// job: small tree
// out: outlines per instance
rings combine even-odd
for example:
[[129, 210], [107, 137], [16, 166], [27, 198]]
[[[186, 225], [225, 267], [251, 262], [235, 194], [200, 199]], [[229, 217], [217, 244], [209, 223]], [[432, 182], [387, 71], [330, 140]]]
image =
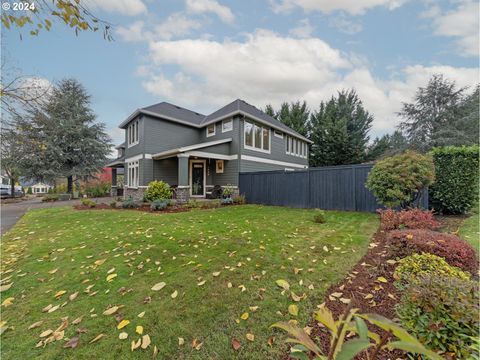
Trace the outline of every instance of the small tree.
[[387, 158], [377, 162], [371, 171], [366, 182], [366, 186], [374, 195], [380, 203], [388, 207], [399, 207], [406, 208], [412, 206], [419, 200], [422, 190], [433, 182], [435, 178], [435, 171], [432, 157], [427, 155], [422, 155], [412, 151], [407, 151], [405, 153]]

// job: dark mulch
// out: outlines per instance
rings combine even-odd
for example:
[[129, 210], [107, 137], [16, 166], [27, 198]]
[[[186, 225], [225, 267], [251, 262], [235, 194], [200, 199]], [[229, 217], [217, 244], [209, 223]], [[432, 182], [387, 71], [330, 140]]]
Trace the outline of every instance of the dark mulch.
[[[167, 209], [158, 211], [151, 210], [150, 205], [142, 205], [137, 208], [126, 209], [119, 207], [112, 208], [108, 204], [100, 203], [94, 207], [90, 207], [83, 205], [75, 205], [73, 209], [80, 210], [135, 210], [145, 212], [162, 214], [160, 213], [172, 213], [187, 212], [193, 209], [188, 207], [182, 206], [175, 206], [177, 205], [167, 207]], [[205, 210], [212, 209], [212, 207], [204, 206], [200, 206], [195, 208], [196, 209]], [[225, 205], [221, 205], [221, 207], [230, 206], [238, 206], [242, 204], [227, 204]]]
[[[343, 281], [329, 288], [326, 294], [325, 301], [326, 307], [333, 312], [335, 319], [341, 317], [349, 305], [340, 301], [340, 299], [351, 299], [352, 308], [358, 308], [360, 313], [375, 313], [391, 319], [395, 318], [394, 306], [399, 300], [400, 295], [393, 284], [393, 273], [396, 265], [386, 262], [392, 258], [385, 240], [386, 232], [378, 230], [369, 246], [368, 252], [354, 267]], [[313, 327], [311, 335], [321, 346], [324, 354], [328, 354], [330, 339], [327, 330], [318, 326], [317, 322], [308, 325]], [[377, 355], [376, 359], [388, 360], [405, 359], [407, 355], [400, 351], [389, 352], [383, 351]], [[382, 337], [389, 337], [388, 333], [376, 327], [369, 325], [369, 328]], [[366, 359], [366, 355], [356, 356], [356, 359]], [[379, 281], [380, 277], [386, 278], [387, 282]], [[284, 359], [290, 359], [287, 354]], [[331, 295], [336, 292], [335, 296]]]

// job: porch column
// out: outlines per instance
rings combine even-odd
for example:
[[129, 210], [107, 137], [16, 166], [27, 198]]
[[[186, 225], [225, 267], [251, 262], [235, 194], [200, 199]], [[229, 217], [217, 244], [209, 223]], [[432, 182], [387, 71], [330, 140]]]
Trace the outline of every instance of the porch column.
[[112, 178], [111, 183], [112, 181], [111, 188], [111, 196], [117, 196], [117, 168], [112, 168], [111, 174], [112, 176]]
[[178, 177], [177, 200], [178, 203], [186, 203], [190, 196], [189, 178], [188, 175], [189, 159], [188, 155], [180, 154], [177, 155], [178, 159]]

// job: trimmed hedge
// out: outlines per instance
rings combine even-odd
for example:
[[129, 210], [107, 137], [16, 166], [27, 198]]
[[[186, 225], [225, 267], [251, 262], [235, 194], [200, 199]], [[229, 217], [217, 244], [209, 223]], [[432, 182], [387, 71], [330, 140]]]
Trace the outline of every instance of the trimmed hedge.
[[435, 171], [433, 162], [431, 156], [427, 155], [423, 155], [412, 151], [406, 151], [405, 153], [386, 158], [377, 162], [369, 173], [366, 186], [373, 194], [377, 198], [378, 202], [388, 207], [394, 208], [399, 206], [403, 208], [411, 207], [418, 199], [423, 189], [431, 184], [435, 178]]
[[451, 147], [434, 148], [430, 152], [434, 162], [436, 174], [436, 180], [429, 189], [429, 195], [430, 205], [437, 211], [442, 213], [457, 214], [462, 214], [467, 212], [472, 209], [478, 199], [479, 150], [479, 146], [464, 147]]

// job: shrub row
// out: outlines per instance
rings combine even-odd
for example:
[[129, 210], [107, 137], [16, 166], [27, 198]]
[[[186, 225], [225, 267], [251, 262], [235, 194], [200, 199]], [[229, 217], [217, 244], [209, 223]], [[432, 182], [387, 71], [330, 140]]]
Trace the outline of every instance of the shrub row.
[[417, 208], [407, 210], [395, 211], [393, 209], [379, 210], [381, 222], [381, 229], [386, 231], [405, 228], [412, 229], [436, 229], [440, 225], [434, 218], [433, 212], [419, 209]]

